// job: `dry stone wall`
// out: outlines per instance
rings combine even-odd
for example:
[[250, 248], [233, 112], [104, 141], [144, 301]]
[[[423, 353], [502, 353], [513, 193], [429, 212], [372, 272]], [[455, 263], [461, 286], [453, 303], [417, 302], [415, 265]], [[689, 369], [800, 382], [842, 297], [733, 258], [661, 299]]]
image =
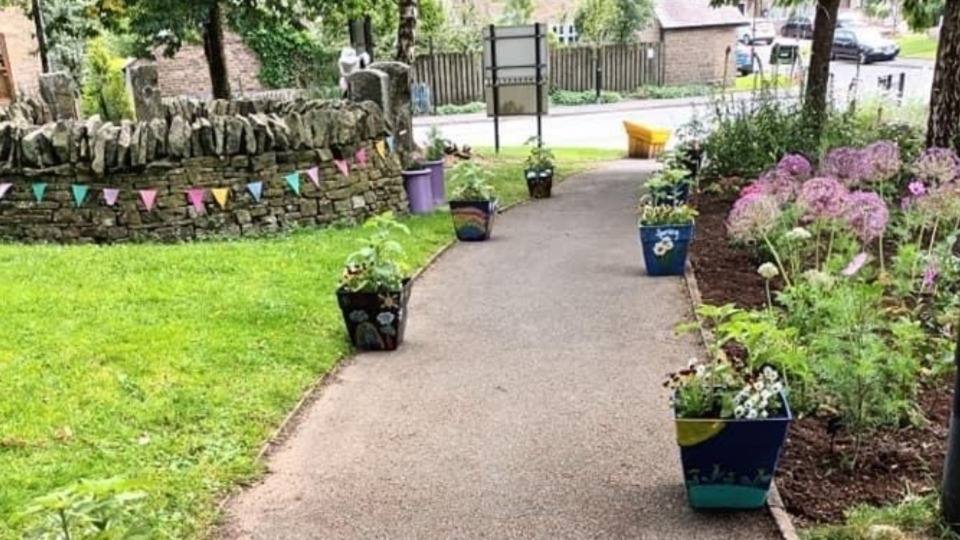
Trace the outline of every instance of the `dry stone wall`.
[[319, 101], [207, 101], [180, 100], [164, 105], [163, 117], [146, 122], [103, 123], [99, 118], [45, 122], [51, 116], [42, 104], [23, 102], [0, 112], [0, 237], [24, 242], [115, 242], [137, 240], [178, 241], [202, 237], [256, 235], [293, 227], [323, 225], [346, 219], [357, 220], [386, 210], [403, 211], [408, 207], [398, 160], [385, 143], [386, 128], [380, 107], [373, 102]]

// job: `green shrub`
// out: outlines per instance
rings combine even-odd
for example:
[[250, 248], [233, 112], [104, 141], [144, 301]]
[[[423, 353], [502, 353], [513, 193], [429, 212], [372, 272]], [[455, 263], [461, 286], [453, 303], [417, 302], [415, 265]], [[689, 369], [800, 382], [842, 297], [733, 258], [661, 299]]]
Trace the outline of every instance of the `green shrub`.
[[599, 103], [603, 104], [608, 103], [615, 103], [623, 101], [623, 96], [616, 92], [602, 91], [598, 100], [595, 90], [577, 92], [557, 89], [551, 92], [550, 97], [551, 103], [555, 105], [567, 106], [571, 106], [593, 104]]
[[287, 21], [282, 21], [268, 17], [259, 18], [255, 20], [245, 20], [238, 17], [230, 21], [231, 26], [240, 34], [244, 41], [258, 56], [261, 62], [258, 80], [268, 88], [302, 88], [336, 86], [340, 76], [337, 65], [338, 52], [326, 47], [311, 33]]
[[127, 92], [126, 81], [123, 71], [124, 61], [111, 55], [102, 39], [90, 40], [87, 50], [82, 88], [82, 108], [85, 116], [100, 115], [103, 120], [115, 122], [133, 118], [133, 111], [130, 97]]
[[482, 102], [471, 102], [466, 104], [460, 105], [451, 104], [438, 106], [435, 114], [442, 115], [468, 114], [473, 113], [482, 112], [486, 110], [486, 104]]
[[644, 86], [639, 88], [634, 92], [633, 97], [640, 99], [673, 99], [706, 96], [712, 95], [717, 91], [714, 87], [703, 85], [691, 85], [687, 86]]

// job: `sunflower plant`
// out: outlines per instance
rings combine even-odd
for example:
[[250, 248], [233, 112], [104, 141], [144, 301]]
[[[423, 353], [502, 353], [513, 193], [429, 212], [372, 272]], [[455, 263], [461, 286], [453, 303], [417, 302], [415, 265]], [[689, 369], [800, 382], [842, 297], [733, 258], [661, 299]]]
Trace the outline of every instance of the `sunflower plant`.
[[393, 238], [394, 233], [410, 234], [409, 228], [395, 220], [391, 211], [381, 215], [372, 217], [366, 221], [363, 227], [374, 231], [368, 238], [361, 240], [361, 247], [347, 258], [341, 280], [341, 288], [351, 292], [368, 292], [372, 293], [401, 290], [409, 274], [409, 268], [405, 260], [405, 253], [402, 244]]

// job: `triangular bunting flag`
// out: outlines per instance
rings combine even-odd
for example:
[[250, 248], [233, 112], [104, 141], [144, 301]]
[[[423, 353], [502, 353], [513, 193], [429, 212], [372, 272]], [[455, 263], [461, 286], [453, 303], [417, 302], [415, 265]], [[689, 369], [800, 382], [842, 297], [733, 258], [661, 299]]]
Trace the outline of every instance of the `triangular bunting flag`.
[[105, 203], [109, 206], [114, 206], [118, 199], [120, 191], [117, 189], [111, 188], [107, 188], [103, 190], [103, 196]]
[[345, 176], [349, 176], [349, 165], [346, 160], [334, 160], [336, 166], [341, 173]]
[[367, 164], [368, 158], [367, 154], [366, 149], [362, 148], [358, 149], [355, 155], [355, 158], [359, 166], [365, 168]]
[[35, 200], [38, 202], [41, 202], [44, 196], [46, 190], [47, 184], [45, 183], [33, 183], [32, 188]]
[[292, 173], [286, 177], [286, 182], [294, 192], [298, 195], [300, 195], [300, 177], [299, 173]]
[[229, 193], [229, 188], [216, 188], [211, 190], [212, 195], [220, 207], [224, 209], [226, 205]]
[[205, 189], [201, 188], [194, 188], [187, 191], [188, 201], [193, 205], [195, 211], [199, 214], [203, 213], [205, 208], [204, 205]]
[[82, 205], [86, 198], [89, 189], [87, 185], [82, 185], [76, 184], [72, 186], [72, 191], [76, 206], [79, 207]]
[[319, 185], [320, 172], [318, 167], [313, 167], [307, 170], [307, 174], [311, 181], [315, 186], [319, 188], [320, 184]]
[[388, 136], [386, 140], [390, 151], [392, 154], [395, 150], [395, 144], [394, 137], [392, 136]]
[[379, 154], [380, 154], [381, 158], [385, 158], [386, 156], [386, 145], [384, 141], [377, 141], [376, 143], [376, 147]]
[[252, 182], [247, 184], [247, 189], [257, 202], [261, 201], [263, 186], [263, 181], [258, 181], [256, 182]]
[[8, 192], [12, 186], [12, 184], [10, 183], [0, 183], [0, 199], [2, 199]]
[[148, 211], [152, 211], [156, 202], [157, 190], [153, 189], [147, 190], [139, 190], [139, 195], [142, 202]]

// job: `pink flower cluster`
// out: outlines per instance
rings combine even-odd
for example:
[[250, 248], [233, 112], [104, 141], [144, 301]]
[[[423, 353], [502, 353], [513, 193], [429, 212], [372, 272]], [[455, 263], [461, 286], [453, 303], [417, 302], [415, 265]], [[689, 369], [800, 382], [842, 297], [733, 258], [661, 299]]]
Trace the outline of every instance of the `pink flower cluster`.
[[950, 149], [933, 147], [927, 150], [918, 158], [913, 167], [913, 173], [921, 180], [935, 184], [952, 183], [960, 177], [960, 159], [954, 151]]
[[790, 154], [781, 159], [776, 168], [776, 170], [786, 174], [796, 181], [804, 181], [812, 177], [813, 169], [809, 161], [803, 156], [796, 154]]
[[863, 156], [869, 167], [867, 174], [866, 180], [872, 182], [879, 183], [889, 181], [897, 178], [903, 167], [900, 148], [897, 142], [882, 140], [873, 143], [864, 148], [862, 152]]
[[881, 196], [874, 192], [858, 191], [849, 194], [844, 201], [843, 210], [843, 218], [854, 233], [863, 243], [869, 243], [880, 237], [886, 229], [889, 222], [889, 213], [886, 203]]
[[821, 175], [838, 179], [848, 186], [852, 186], [866, 180], [870, 177], [872, 167], [862, 150], [845, 147], [841, 147], [830, 151], [826, 156], [821, 167]]
[[834, 219], [840, 217], [844, 208], [844, 204], [849, 193], [846, 187], [835, 178], [827, 177], [818, 177], [807, 181], [802, 186], [797, 197], [797, 203], [803, 214], [803, 219], [808, 222]]
[[732, 238], [742, 241], [757, 240], [770, 233], [776, 226], [782, 214], [780, 205], [775, 198], [766, 193], [754, 191], [743, 196], [734, 204], [727, 222], [728, 231]]

